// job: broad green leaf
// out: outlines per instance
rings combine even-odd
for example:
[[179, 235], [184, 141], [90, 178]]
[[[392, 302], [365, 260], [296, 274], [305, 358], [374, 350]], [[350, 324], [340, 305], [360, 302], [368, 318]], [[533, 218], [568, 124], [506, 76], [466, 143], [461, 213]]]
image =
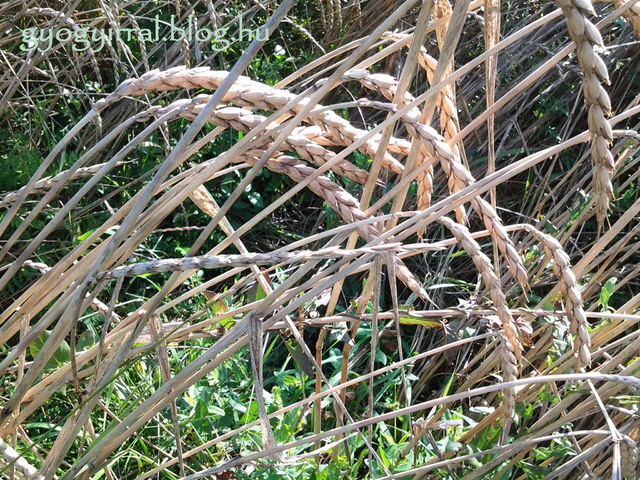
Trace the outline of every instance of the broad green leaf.
[[[60, 367], [70, 361], [70, 348], [67, 342], [63, 340], [45, 366], [45, 371], [49, 371]], [[35, 359], [41, 350], [51, 333], [50, 331], [46, 331], [38, 337], [33, 343], [29, 345], [30, 354]]]

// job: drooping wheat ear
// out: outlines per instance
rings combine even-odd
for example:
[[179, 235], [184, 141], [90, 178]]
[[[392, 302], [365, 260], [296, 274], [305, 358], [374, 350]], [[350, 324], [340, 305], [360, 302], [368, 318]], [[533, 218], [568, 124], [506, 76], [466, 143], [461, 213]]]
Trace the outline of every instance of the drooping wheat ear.
[[[506, 335], [500, 334], [500, 352], [502, 371], [503, 369], [502, 375], [504, 383], [516, 380], [518, 375], [518, 370], [516, 357], [514, 354], [513, 346]], [[505, 388], [503, 391], [503, 398], [505, 411], [504, 415], [504, 419], [511, 419], [515, 410], [515, 402], [516, 394], [514, 388]]]
[[[354, 223], [368, 218], [360, 208], [358, 201], [345, 190], [325, 176], [318, 176], [308, 185], [311, 190], [326, 201], [329, 206], [335, 211], [348, 223]], [[315, 169], [301, 161], [297, 158], [285, 155], [281, 155], [267, 161], [266, 166], [269, 170], [286, 175], [297, 182], [301, 182], [314, 173]], [[424, 299], [428, 299], [427, 293], [399, 257], [394, 256], [394, 261], [398, 278], [415, 293]], [[234, 162], [246, 162], [254, 166], [266, 151], [261, 149], [251, 149], [233, 159]], [[372, 224], [358, 227], [357, 232], [367, 241], [371, 241], [381, 234]]]
[[[436, 105], [440, 115], [440, 120], [441, 130], [444, 138], [447, 142], [456, 136], [460, 132], [455, 96], [455, 88], [453, 84], [449, 84], [441, 90], [438, 96]], [[437, 67], [437, 60], [427, 53], [425, 48], [421, 47], [418, 59], [419, 64], [426, 71], [429, 82], [432, 83], [434, 74]], [[458, 192], [455, 180], [452, 177], [448, 162], [441, 162], [442, 167], [448, 179], [448, 185], [450, 193], [454, 193]], [[456, 217], [459, 223], [466, 224], [466, 213], [462, 205], [455, 210]], [[393, 33], [383, 35], [385, 39], [397, 41], [406, 37], [408, 35]], [[461, 154], [460, 148], [457, 144], [452, 146], [455, 155], [454, 160], [460, 162]], [[421, 201], [420, 192], [418, 192], [418, 204], [420, 209]], [[418, 187], [422, 181], [429, 180], [418, 178]], [[432, 171], [425, 171], [424, 175], [431, 174], [432, 176]]]
[[[217, 89], [227, 76], [228, 72], [211, 70], [207, 67], [188, 68], [180, 66], [163, 71], [153, 70], [136, 79], [131, 79], [124, 82], [111, 94], [94, 105], [94, 110], [101, 111], [109, 105], [119, 100], [125, 96], [142, 95], [157, 91], [166, 91], [180, 89], [195, 89], [202, 88], [212, 90]], [[298, 99], [297, 96], [285, 90], [279, 90], [242, 76], [241, 75], [223, 98], [223, 102], [230, 102], [238, 106], [276, 110], [281, 108], [293, 100], [297, 100], [290, 111], [297, 114], [309, 102], [309, 98]], [[340, 117], [333, 111], [324, 109], [323, 105], [316, 105], [307, 119], [323, 130], [326, 138], [336, 145], [350, 145], [366, 135], [366, 131], [353, 127], [348, 121]], [[382, 166], [397, 174], [401, 174], [403, 170], [402, 165], [389, 154], [385, 152]], [[379, 146], [379, 142], [375, 137], [364, 142], [359, 151], [373, 158]]]
[[[353, 70], [345, 73], [343, 78], [356, 79], [367, 88], [379, 92], [386, 98], [391, 101], [396, 97], [397, 87], [397, 82], [395, 78], [389, 75], [383, 74], [374, 74], [365, 70], [359, 71]], [[433, 189], [433, 167], [431, 166], [416, 177], [417, 187], [417, 201], [419, 210], [425, 210], [430, 206]], [[426, 150], [422, 146], [418, 159], [417, 165], [418, 167], [426, 161]], [[413, 96], [405, 91], [403, 106], [414, 100]], [[415, 107], [410, 110], [412, 116], [420, 117], [420, 111]], [[422, 231], [417, 234], [422, 235]]]
[[[358, 201], [345, 190], [324, 176], [319, 176], [309, 184], [309, 188], [326, 201], [332, 209], [339, 213], [348, 224], [368, 218], [360, 208]], [[284, 173], [297, 182], [301, 182], [313, 173], [315, 169], [303, 163], [298, 158], [283, 155], [267, 161], [267, 168], [278, 173]], [[399, 257], [393, 256], [397, 277], [415, 293], [425, 300], [429, 298], [421, 284], [416, 279]], [[358, 228], [359, 233], [366, 241], [371, 241], [381, 234], [372, 224]], [[245, 159], [249, 163], [257, 163], [260, 156]]]
[[[51, 189], [67, 172], [64, 171], [52, 177], [45, 177], [34, 184], [32, 193], [42, 193]], [[91, 176], [100, 170], [105, 164], [97, 164], [91, 166], [78, 168], [68, 179], [68, 181], [87, 177]], [[19, 195], [27, 189], [23, 187], [16, 191], [9, 192], [0, 197], [0, 209], [11, 205], [19, 196]], [[121, 166], [127, 162], [121, 161], [115, 163], [114, 167]]]
[[588, 125], [591, 136], [591, 156], [596, 200], [595, 207], [597, 220], [601, 231], [606, 217], [609, 205], [609, 199], [612, 195], [613, 189], [610, 176], [615, 166], [614, 160], [609, 148], [613, 138], [612, 129], [606, 118], [611, 109], [610, 98], [601, 83], [610, 84], [607, 67], [596, 51], [596, 47], [603, 47], [603, 40], [597, 27], [586, 18], [586, 13], [596, 15], [590, 0], [555, 0], [566, 18], [568, 31], [577, 48], [578, 61], [584, 77], [583, 82], [585, 102], [588, 112]]
[[[461, 190], [475, 183], [475, 179], [459, 160], [452, 149], [434, 129], [419, 122], [419, 118], [409, 112], [402, 117], [408, 132], [412, 136], [421, 138], [428, 154], [439, 158], [449, 166], [450, 178], [454, 180], [457, 191]], [[515, 247], [495, 210], [485, 201], [481, 198], [476, 197], [469, 202], [482, 219], [487, 229], [491, 234], [500, 251], [505, 257], [513, 276], [525, 290], [528, 286], [528, 276]], [[392, 111], [397, 110], [393, 104], [383, 104], [379, 102], [371, 102], [372, 105]]]
[[[518, 360], [521, 358], [521, 344], [518, 335], [516, 326], [506, 302], [506, 298], [502, 290], [500, 281], [495, 272], [491, 262], [487, 256], [483, 253], [480, 246], [466, 227], [453, 221], [447, 217], [441, 217], [438, 221], [444, 225], [454, 236], [471, 258], [476, 268], [480, 273], [485, 284], [489, 290], [490, 296], [492, 300], [506, 337], [511, 345], [511, 350]], [[512, 367], [503, 365], [504, 371], [512, 371]]]
[[[224, 107], [215, 110], [208, 120], [212, 124], [237, 130], [246, 133], [266, 120], [265, 116], [256, 115], [244, 109], [236, 107]], [[291, 134], [282, 145], [283, 149], [289, 149], [308, 161], [313, 162], [321, 166], [335, 158], [336, 154], [311, 140], [303, 135], [297, 134]], [[179, 116], [192, 121], [202, 110], [209, 99], [210, 95], [199, 95], [191, 100], [179, 100], [162, 109], [152, 112], [156, 116], [160, 116], [169, 111], [175, 109], [179, 110]], [[330, 169], [337, 174], [344, 176], [364, 185], [368, 177], [368, 173], [346, 160], [341, 160]], [[273, 135], [269, 135], [267, 131], [262, 140], [257, 144], [260, 146], [273, 141]], [[279, 124], [274, 124], [267, 128], [276, 128]]]
[[558, 241], [552, 236], [542, 232], [530, 225], [524, 223], [523, 229], [530, 233], [536, 240], [542, 244], [547, 257], [553, 259], [553, 267], [554, 273], [560, 281], [562, 290], [566, 295], [566, 310], [571, 316], [570, 333], [575, 334], [574, 351], [577, 355], [576, 362], [576, 372], [582, 368], [590, 366], [591, 362], [590, 351], [590, 336], [588, 330], [588, 322], [583, 307], [583, 302], [568, 256]]
[[[640, 3], [636, 3], [628, 9], [622, 14], [629, 19], [636, 33], [636, 36], [640, 38]], [[624, 0], [617, 0], [614, 2], [617, 9], [625, 3]]]
[[[300, 127], [294, 129], [293, 133], [302, 135], [312, 140], [319, 145], [328, 146], [344, 145], [344, 143], [339, 143], [335, 142], [330, 134], [317, 126]], [[388, 151], [392, 153], [397, 153], [405, 156], [409, 154], [411, 147], [411, 143], [403, 139], [395, 137], [391, 137], [388, 143]], [[389, 162], [388, 166], [383, 165], [387, 169], [395, 173], [403, 171], [403, 165], [397, 161], [394, 157], [387, 155], [382, 162]], [[377, 133], [372, 139], [373, 145], [379, 145], [381, 135]]]
[[629, 480], [637, 478], [638, 452], [638, 447], [635, 441], [625, 435], [620, 445], [621, 449], [621, 461], [622, 479]]
[[[308, 185], [311, 190], [326, 201], [331, 208], [335, 211], [348, 223], [364, 220], [368, 218], [360, 208], [358, 201], [345, 190], [325, 176], [319, 176]], [[242, 109], [231, 107], [224, 107], [214, 111], [209, 120], [213, 123], [221, 126], [232, 127], [241, 131], [247, 131], [261, 123], [266, 119]], [[266, 166], [269, 170], [286, 175], [298, 183], [315, 173], [315, 169], [295, 157], [280, 155], [267, 161]], [[178, 115], [188, 119], [194, 119], [209, 98], [197, 97], [191, 100], [179, 100], [164, 108], [151, 108], [143, 115], [138, 115], [138, 120], [143, 121], [154, 115], [162, 115], [171, 110], [176, 110]], [[427, 301], [428, 296], [423, 288], [399, 257], [394, 256], [398, 278], [414, 292]], [[266, 151], [262, 148], [253, 148], [233, 158], [233, 162], [246, 162], [254, 166]], [[370, 241], [379, 236], [379, 232], [372, 224], [357, 228], [358, 232], [365, 240]], [[266, 139], [270, 138], [267, 131]]]

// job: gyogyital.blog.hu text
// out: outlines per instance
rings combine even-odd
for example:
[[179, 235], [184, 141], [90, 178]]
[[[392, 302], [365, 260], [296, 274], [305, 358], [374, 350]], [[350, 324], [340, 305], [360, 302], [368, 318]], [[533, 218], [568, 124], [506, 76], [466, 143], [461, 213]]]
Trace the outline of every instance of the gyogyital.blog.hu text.
[[264, 41], [268, 40], [268, 30], [263, 27], [252, 29], [244, 27], [242, 15], [238, 15], [238, 38], [226, 38], [229, 28], [218, 28], [214, 29], [202, 28], [194, 28], [191, 15], [189, 16], [188, 27], [179, 27], [175, 25], [175, 17], [171, 14], [169, 23], [170, 31], [166, 36], [160, 37], [160, 25], [167, 22], [160, 22], [158, 15], [155, 19], [155, 29], [144, 28], [136, 29], [127, 28], [103, 30], [94, 28], [74, 26], [70, 28], [65, 27], [57, 30], [54, 35], [53, 29], [38, 29], [34, 27], [27, 28], [22, 31], [23, 44], [19, 47], [24, 51], [38, 50], [42, 53], [52, 49], [54, 40], [61, 43], [72, 42], [72, 50], [81, 52], [89, 49], [93, 52], [98, 52], [103, 49], [107, 41], [112, 42], [115, 34], [116, 40], [121, 39], [129, 41], [134, 37], [145, 42], [172, 41], [181, 41], [185, 39], [189, 42], [195, 41], [204, 42], [211, 42], [213, 52], [225, 50], [235, 41], [250, 41], [255, 38]]

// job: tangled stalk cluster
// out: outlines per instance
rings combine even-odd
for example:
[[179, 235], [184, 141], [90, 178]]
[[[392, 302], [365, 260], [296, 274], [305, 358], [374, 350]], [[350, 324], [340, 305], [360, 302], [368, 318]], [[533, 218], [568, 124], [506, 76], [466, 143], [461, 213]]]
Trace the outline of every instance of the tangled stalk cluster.
[[[151, 422], [162, 426], [164, 408], [171, 415], [171, 438], [157, 438], [163, 449], [156, 465], [139, 468], [142, 480], [174, 467], [182, 478], [210, 477], [268, 462], [284, 471], [311, 455], [356, 458], [365, 447], [388, 479], [398, 475], [424, 476], [432, 468], [451, 467], [475, 456], [493, 457], [470, 479], [504, 467], [515, 452], [508, 444], [439, 462], [421, 439], [450, 409], [464, 415], [476, 397], [494, 407], [476, 424], [455, 425], [454, 438], [466, 443], [502, 417], [503, 443], [513, 438], [524, 449], [572, 434], [583, 453], [574, 459], [601, 475], [609, 460], [597, 444], [605, 436], [614, 440], [613, 456], [624, 476], [633, 477], [637, 466], [637, 434], [629, 410], [601, 408], [611, 430], [558, 433], [561, 424], [578, 424], [600, 406], [593, 398], [617, 398], [627, 386], [637, 387], [639, 338], [620, 313], [610, 316], [611, 331], [585, 297], [616, 267], [601, 251], [613, 242], [626, 259], [636, 254], [623, 230], [640, 212], [638, 199], [604, 237], [574, 232], [581, 225], [567, 206], [575, 201], [575, 179], [557, 174], [554, 162], [570, 147], [590, 141], [598, 225], [603, 226], [612, 190], [614, 125], [637, 114], [639, 106], [614, 107], [604, 87], [609, 81], [599, 29], [586, 18], [595, 13], [589, 0], [556, 0], [562, 11], [543, 2], [536, 19], [516, 18], [495, 0], [467, 2], [399, 2], [378, 26], [347, 20], [353, 11], [374, 17], [376, 2], [349, 5], [333, 0], [319, 5], [329, 37], [309, 40], [324, 56], [295, 71], [275, 87], [240, 75], [255, 57], [245, 54], [231, 71], [163, 66], [192, 64], [191, 44], [183, 38], [162, 55], [167, 61], [148, 70], [159, 49], [141, 42], [139, 64], [128, 78], [98, 102], [52, 147], [25, 187], [17, 183], [0, 198], [0, 236], [9, 233], [0, 246], [0, 290], [11, 290], [0, 310], [0, 374], [16, 380], [3, 394], [0, 416], [0, 458], [26, 478], [88, 478], [104, 467], [106, 477], [118, 479], [122, 446]], [[516, 102], [542, 81], [553, 94], [562, 87], [555, 68], [573, 50], [569, 45], [546, 60], [537, 53], [539, 39], [555, 50], [562, 12], [577, 48], [590, 131], [566, 135], [564, 144], [546, 137], [529, 154], [529, 134], [548, 121], [546, 113], [528, 126]], [[192, 444], [180, 399], [241, 356], [249, 345], [254, 385], [259, 418], [236, 427]], [[110, 414], [107, 390], [126, 376], [128, 365], [157, 355], [159, 387], [149, 371], [140, 373], [151, 387], [141, 398], [125, 399], [107, 429], [94, 429], [99, 408]], [[295, 223], [298, 235], [264, 239], [257, 234], [275, 215], [298, 221], [286, 206], [305, 187], [335, 213], [327, 231], [323, 220]], [[72, 404], [42, 461], [18, 445], [24, 427], [55, 401], [63, 388]], [[316, 372], [315, 393], [303, 379], [299, 399], [263, 395], [271, 388], [269, 355], [310, 361]], [[374, 426], [401, 419], [420, 428], [390, 465], [378, 458]], [[142, 252], [157, 236], [180, 230], [190, 252], [179, 258], [148, 256]], [[374, 409], [374, 384], [388, 374], [402, 382], [397, 408]], [[7, 89], [0, 99], [1, 110], [40, 59], [6, 56], [18, 80], [0, 79]], [[260, 192], [265, 204], [234, 224], [243, 196], [266, 179], [280, 193]], [[77, 30], [89, 19], [71, 10], [30, 8], [23, 14], [58, 19]], [[145, 148], [160, 130], [166, 140], [175, 132], [186, 132], [172, 151], [167, 141], [164, 161]], [[352, 387], [359, 393], [369, 380], [369, 408], [353, 415], [348, 406]], [[141, 27], [134, 15], [111, 9], [103, 20], [113, 27]], [[509, 208], [508, 216], [563, 231], [554, 237], [531, 225], [504, 225], [497, 206]], [[341, 361], [326, 362], [333, 330], [346, 331]], [[219, 27], [227, 21], [212, 0], [195, 20]], [[234, 460], [217, 459], [204, 471], [196, 457], [213, 446]], [[48, 254], [45, 246], [73, 227], [73, 245]], [[586, 380], [614, 382], [579, 397], [571, 387]], [[610, 42], [622, 40], [618, 12], [605, 19]], [[299, 351], [278, 350], [275, 342], [264, 355], [265, 336], [275, 333]], [[544, 405], [516, 424], [510, 421], [519, 403]], [[324, 43], [348, 27], [361, 29], [350, 44]], [[209, 189], [223, 177], [225, 187], [238, 183], [219, 205]], [[123, 172], [138, 172], [136, 149], [153, 168], [120, 183]], [[193, 204], [204, 213], [196, 224], [178, 224], [175, 212], [189, 207], [185, 220], [193, 220]], [[566, 242], [585, 254], [574, 272], [563, 246]], [[288, 20], [298, 36], [313, 37], [316, 27], [296, 25], [294, 14]], [[639, 9], [614, 0], [635, 27]], [[262, 429], [262, 452], [241, 442]], [[52, 367], [55, 355], [68, 341], [69, 359]], [[403, 17], [416, 25], [402, 33], [389, 33]], [[434, 30], [441, 61], [426, 53]], [[627, 162], [620, 161], [620, 174], [636, 161], [629, 141]], [[212, 150], [216, 156], [191, 165], [185, 161]], [[149, 294], [138, 289], [147, 279], [160, 287]], [[132, 95], [150, 103], [134, 114]], [[579, 284], [591, 267], [599, 270], [584, 288]], [[461, 130], [458, 107], [463, 106], [470, 122]], [[252, 1], [252, 11], [269, 14], [268, 5]], [[296, 415], [295, 433], [279, 428]], [[96, 334], [83, 346], [78, 343], [87, 328]], [[105, 58], [97, 54], [88, 66], [98, 70]], [[115, 56], [136, 44], [120, 40]], [[239, 454], [226, 446], [229, 438], [242, 444]], [[361, 290], [353, 279], [364, 272], [369, 274]], [[217, 65], [216, 57], [198, 58], [197, 64]], [[637, 295], [624, 308], [625, 313], [638, 309]], [[444, 372], [452, 377], [446, 388], [436, 381]], [[505, 63], [519, 67], [497, 79]], [[276, 182], [266, 169], [295, 182]], [[539, 436], [531, 439], [520, 429], [525, 424]], [[426, 305], [404, 313], [402, 303]], [[417, 184], [417, 197], [408, 199], [411, 181]], [[621, 186], [626, 201], [638, 192]], [[542, 395], [551, 383], [554, 402]], [[398, 58], [404, 70], [386, 67]], [[515, 186], [527, 175], [524, 194]], [[592, 363], [607, 374], [587, 372]], [[65, 69], [59, 84], [72, 83]], [[496, 201], [496, 188], [510, 196]], [[62, 172], [51, 170], [61, 156]], [[316, 337], [315, 357], [307, 343]], [[415, 450], [413, 469], [405, 458]], [[306, 207], [310, 197], [301, 195], [299, 205]], [[610, 110], [623, 112], [609, 123]], [[261, 56], [276, 44], [262, 44]], [[351, 305], [346, 295], [361, 292]], [[485, 242], [495, 245], [491, 260]], [[463, 248], [465, 257], [446, 250]], [[134, 295], [140, 306], [122, 299]], [[519, 450], [527, 462], [532, 451]], [[202, 130], [205, 121], [219, 128]], [[363, 349], [363, 331], [371, 341]], [[326, 414], [331, 403], [338, 415]], [[260, 286], [264, 299], [252, 294]]]

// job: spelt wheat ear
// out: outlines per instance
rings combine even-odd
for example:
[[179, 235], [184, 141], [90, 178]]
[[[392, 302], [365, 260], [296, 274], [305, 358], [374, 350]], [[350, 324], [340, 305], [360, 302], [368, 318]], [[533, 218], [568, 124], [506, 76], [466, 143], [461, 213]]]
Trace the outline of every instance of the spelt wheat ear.
[[[506, 298], [502, 290], [500, 281], [495, 272], [490, 260], [482, 251], [479, 245], [466, 227], [453, 221], [447, 217], [441, 217], [438, 221], [444, 225], [455, 237], [458, 242], [471, 258], [476, 268], [480, 273], [485, 284], [488, 289], [499, 319], [502, 325], [504, 333], [510, 344], [510, 350], [518, 361], [521, 357], [521, 344], [518, 335], [516, 326], [506, 302]], [[503, 365], [504, 370], [512, 371], [512, 367]]]
[[[515, 351], [511, 342], [506, 335], [500, 334], [500, 345], [499, 347], [502, 371], [503, 382], [511, 382], [517, 379], [518, 375], [518, 364]], [[505, 411], [503, 418], [506, 420], [511, 419], [515, 411], [515, 405], [516, 393], [514, 388], [505, 388], [503, 391], [503, 399]], [[506, 425], [510, 425], [507, 420]]]
[[586, 13], [596, 15], [590, 0], [556, 0], [556, 4], [560, 7], [565, 17], [569, 33], [577, 48], [578, 62], [583, 74], [583, 88], [586, 108], [588, 109], [588, 125], [591, 136], [591, 145], [590, 150], [592, 162], [593, 178], [595, 190], [595, 209], [600, 232], [602, 230], [609, 206], [609, 201], [613, 192], [611, 180], [611, 175], [615, 166], [614, 160], [609, 148], [613, 139], [612, 129], [606, 118], [611, 109], [611, 104], [608, 94], [601, 84], [609, 84], [609, 77], [606, 65], [596, 50], [603, 47], [603, 40], [596, 26], [587, 19]]
[[[111, 94], [94, 105], [94, 110], [99, 112], [126, 96], [137, 96], [159, 91], [165, 91], [181, 89], [203, 89], [216, 90], [228, 75], [227, 71], [214, 71], [205, 66], [191, 69], [181, 66], [162, 71], [154, 69], [138, 78], [125, 81]], [[295, 104], [291, 110], [292, 114], [300, 112], [309, 101], [309, 98], [300, 98], [285, 90], [280, 90], [241, 76], [223, 98], [223, 102], [229, 102], [241, 107], [250, 107], [273, 110], [277, 110], [295, 100]], [[333, 145], [348, 146], [359, 140], [366, 135], [366, 131], [353, 127], [349, 122], [330, 110], [326, 110], [322, 105], [316, 105], [312, 110], [307, 120], [322, 130], [322, 136]], [[359, 151], [373, 158], [378, 150], [380, 134], [367, 140], [359, 147]], [[402, 164], [385, 151], [382, 165], [393, 173], [401, 174], [403, 170]], [[405, 153], [410, 149], [410, 144], [396, 141], [389, 144], [389, 152]]]
[[[456, 136], [460, 130], [456, 104], [455, 88], [454, 84], [449, 84], [439, 92], [436, 105], [440, 116], [440, 126], [445, 142], [447, 142]], [[429, 82], [432, 83], [434, 74], [438, 64], [437, 60], [427, 53], [425, 48], [421, 47], [418, 59], [419, 65], [426, 71]], [[430, 200], [430, 192], [425, 188], [421, 195], [420, 186], [421, 182], [428, 186], [432, 179], [426, 176], [433, 176], [431, 168], [418, 177], [418, 205], [420, 209], [428, 207]], [[450, 193], [456, 193], [458, 189], [447, 162], [440, 162], [447, 176]], [[467, 224], [465, 208], [461, 206], [455, 209], [456, 218], [460, 224]], [[399, 41], [410, 35], [394, 33], [386, 33], [383, 38], [388, 40]], [[455, 155], [453, 160], [460, 162], [461, 154], [461, 145], [456, 144], [451, 147]], [[420, 156], [418, 166], [424, 161], [424, 157]], [[425, 196], [428, 191], [429, 197]]]
[[[462, 164], [455, 154], [453, 150], [433, 128], [420, 123], [418, 118], [410, 112], [401, 117], [409, 134], [422, 140], [424, 146], [431, 157], [437, 157], [448, 166], [450, 177], [454, 180], [457, 191], [461, 190], [473, 184], [475, 180], [471, 174]], [[528, 289], [528, 275], [522, 264], [520, 257], [497, 213], [489, 204], [481, 198], [475, 198], [470, 201], [472, 206], [482, 219], [487, 229], [491, 234], [500, 251], [505, 257], [512, 275], [524, 289]], [[385, 104], [377, 102], [370, 102], [378, 107], [392, 111], [396, 111], [396, 107], [392, 104]]]
[[[265, 121], [266, 117], [254, 114], [244, 109], [236, 107], [225, 107], [214, 110], [208, 121], [215, 125], [230, 128], [246, 133]], [[333, 152], [327, 149], [301, 134], [291, 134], [282, 145], [282, 149], [288, 149], [296, 153], [306, 160], [321, 166], [338, 156]], [[194, 120], [204, 107], [210, 98], [210, 95], [199, 95], [191, 100], [179, 100], [162, 109], [152, 112], [156, 116], [161, 116], [169, 111], [176, 109], [181, 117], [190, 120]], [[347, 160], [340, 160], [330, 169], [338, 175], [344, 176], [364, 185], [368, 177], [368, 173], [364, 170], [357, 167]], [[262, 136], [262, 140], [258, 141], [257, 146], [261, 146], [271, 143], [274, 139], [274, 134], [269, 134], [269, 130], [276, 128], [280, 125], [274, 122]]]
[[547, 257], [553, 259], [553, 267], [554, 273], [560, 281], [561, 288], [566, 295], [566, 310], [571, 316], [570, 333], [575, 334], [574, 349], [576, 356], [576, 371], [591, 365], [590, 347], [591, 343], [588, 328], [588, 323], [583, 306], [583, 302], [568, 256], [558, 241], [552, 236], [542, 232], [530, 225], [525, 224], [521, 227], [531, 234], [536, 240], [542, 244]]
[[[139, 78], [125, 81], [110, 95], [96, 104], [94, 108], [100, 111], [127, 95], [140, 95], [157, 91], [172, 90], [180, 88], [217, 88], [227, 76], [227, 72], [218, 72], [203, 68], [186, 69], [181, 66], [161, 72], [155, 69]], [[259, 108], [279, 109], [295, 98], [294, 94], [281, 90], [277, 90], [241, 76], [223, 99], [241, 106], [251, 106]], [[325, 176], [320, 176], [308, 185], [310, 189], [321, 197], [349, 223], [367, 218], [359, 207], [357, 200]], [[365, 134], [331, 111], [322, 110], [318, 112], [320, 106], [316, 106], [311, 115], [317, 126], [329, 133], [329, 137], [338, 137], [351, 144]], [[269, 170], [286, 174], [295, 181], [299, 182], [311, 175], [315, 170], [294, 157], [282, 155], [268, 160], [266, 166]], [[246, 124], [239, 120], [244, 114], [237, 110], [218, 109], [223, 114], [215, 117], [224, 126], [230, 126], [241, 129], [259, 123], [260, 117], [247, 113]], [[429, 298], [425, 290], [402, 261], [397, 256], [394, 260], [398, 277], [403, 283], [424, 300]], [[180, 115], [193, 116], [198, 108], [202, 108], [204, 97], [174, 104]], [[255, 149], [237, 157], [233, 161], [245, 161], [253, 165], [257, 163], [264, 150]], [[359, 233], [367, 240], [372, 240], [380, 234], [372, 225], [358, 229]], [[375, 142], [368, 142], [365, 147], [375, 154]], [[297, 112], [309, 100], [303, 99], [293, 110]], [[386, 162], [391, 169], [397, 166], [392, 162]], [[162, 112], [159, 107], [154, 113]], [[401, 167], [396, 173], [402, 173]]]
[[[368, 218], [360, 208], [358, 201], [345, 190], [324, 176], [318, 176], [309, 185], [310, 189], [325, 200], [331, 208], [335, 210], [348, 223], [353, 223]], [[283, 155], [268, 161], [266, 165], [272, 171], [285, 174], [299, 183], [314, 173], [315, 169], [305, 164], [295, 157]], [[416, 294], [426, 301], [429, 297], [422, 286], [399, 257], [394, 256], [397, 277]], [[373, 225], [367, 225], [358, 228], [358, 232], [366, 241], [372, 241], [381, 234]], [[253, 164], [257, 163], [261, 155], [246, 156], [243, 160]]]
[[[367, 88], [379, 92], [386, 98], [391, 101], [396, 97], [398, 83], [394, 77], [384, 74], [374, 74], [362, 69], [362, 71], [349, 71], [344, 75], [348, 79], [354, 79], [358, 81]], [[417, 202], [419, 210], [425, 210], [430, 206], [433, 189], [433, 166], [431, 165], [416, 177], [417, 187]], [[423, 146], [418, 156], [417, 167], [423, 164], [427, 159], [427, 153]], [[414, 100], [413, 96], [405, 91], [403, 106]], [[411, 117], [420, 117], [420, 110], [415, 107], [410, 110]], [[419, 237], [424, 234], [424, 229], [418, 232]], [[368, 102], [373, 106], [376, 102]]]
[[[640, 4], [636, 3], [628, 9], [624, 11], [623, 15], [630, 21], [632, 25], [637, 37], [640, 38]], [[625, 3], [624, 0], [615, 0], [614, 5], [615, 3], [616, 8], [620, 7]]]

